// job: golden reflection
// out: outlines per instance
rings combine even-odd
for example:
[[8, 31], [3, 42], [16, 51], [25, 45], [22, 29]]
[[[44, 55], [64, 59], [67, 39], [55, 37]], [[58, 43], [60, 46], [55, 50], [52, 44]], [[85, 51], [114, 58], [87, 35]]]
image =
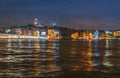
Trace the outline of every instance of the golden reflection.
[[52, 41], [48, 41], [47, 47], [45, 48], [47, 48], [46, 52], [52, 53], [52, 48], [53, 46]]
[[70, 52], [71, 54], [69, 55], [74, 57], [77, 53], [78, 47], [77, 49], [78, 43], [78, 41], [72, 41], [72, 44], [75, 44], [73, 45], [71, 45], [71, 48]]
[[37, 41], [33, 41], [33, 46], [34, 50], [33, 57], [34, 61], [33, 68], [33, 75], [34, 77], [38, 77], [38, 76], [41, 71], [41, 69], [39, 69], [39, 63], [38, 59], [39, 57], [38, 52], [39, 50], [38, 49], [40, 45], [39, 46], [39, 41], [35, 40]]
[[[58, 67], [56, 60], [57, 62], [56, 56], [58, 56], [56, 53], [58, 52], [53, 51], [55, 46], [54, 44], [57, 44], [57, 42], [50, 42], [52, 41], [44, 43], [47, 45], [45, 47], [44, 45], [44, 50], [45, 48], [44, 53], [42, 51], [43, 54], [42, 55], [38, 53], [41, 53], [39, 52], [40, 50], [38, 49], [41, 49], [41, 43], [39, 41], [35, 41], [33, 42], [34, 46], [33, 44], [34, 49], [33, 58], [34, 62], [33, 67], [33, 75], [34, 77], [38, 77], [43, 74], [43, 75], [46, 74], [47, 74], [61, 70], [60, 69], [59, 65]], [[47, 78], [47, 75], [46, 76]]]
[[82, 44], [85, 48], [88, 44], [87, 43], [87, 40], [85, 39], [82, 40]]
[[88, 46], [88, 51], [87, 56], [91, 58], [93, 56], [93, 52], [92, 47], [93, 49], [92, 45], [92, 41], [90, 40], [89, 39]]
[[[72, 62], [74, 63], [69, 65], [72, 71], [85, 71], [89, 72], [93, 70], [91, 69], [96, 65], [93, 61], [92, 56], [93, 58], [93, 47], [92, 40], [88, 40], [90, 41], [83, 41], [84, 46], [88, 46], [88, 47], [87, 51], [86, 49], [81, 51], [79, 54], [77, 47], [78, 45], [71, 47], [71, 55], [74, 57], [71, 57], [72, 60], [70, 61], [74, 61]], [[74, 59], [75, 58], [81, 58], [79, 59]], [[75, 45], [74, 43], [76, 42], [72, 43]], [[80, 55], [79, 57], [77, 56]], [[77, 41], [76, 43], [78, 43]], [[73, 54], [74, 51], [74, 55]]]
[[49, 62], [46, 64], [46, 68], [48, 72], [55, 72], [60, 70], [59, 65], [58, 67], [56, 60], [57, 62], [56, 56], [58, 56], [57, 51], [55, 51], [55, 50], [57, 46], [58, 42], [54, 41], [51, 42], [51, 41], [47, 43], [47, 48], [46, 52], [49, 52], [47, 54], [47, 58]]

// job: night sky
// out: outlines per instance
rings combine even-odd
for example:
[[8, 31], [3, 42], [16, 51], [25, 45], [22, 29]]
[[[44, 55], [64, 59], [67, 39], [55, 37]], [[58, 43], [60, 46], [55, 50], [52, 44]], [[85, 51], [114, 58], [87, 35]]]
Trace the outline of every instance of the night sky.
[[29, 23], [33, 24], [34, 17], [39, 19], [39, 23], [43, 23], [44, 24], [49, 25], [53, 22], [55, 22], [60, 26], [73, 28], [82, 29], [107, 29], [107, 28], [111, 29], [115, 28], [116, 29], [120, 28], [119, 23], [120, 25], [120, 0], [0, 0], [0, 26], [4, 26], [15, 25], [23, 24], [24, 25]]

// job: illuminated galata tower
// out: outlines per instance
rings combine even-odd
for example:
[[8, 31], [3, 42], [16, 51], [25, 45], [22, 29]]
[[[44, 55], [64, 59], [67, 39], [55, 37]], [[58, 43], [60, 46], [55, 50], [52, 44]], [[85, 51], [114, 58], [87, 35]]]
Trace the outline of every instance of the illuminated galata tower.
[[34, 20], [34, 25], [38, 25], [38, 19], [36, 17]]

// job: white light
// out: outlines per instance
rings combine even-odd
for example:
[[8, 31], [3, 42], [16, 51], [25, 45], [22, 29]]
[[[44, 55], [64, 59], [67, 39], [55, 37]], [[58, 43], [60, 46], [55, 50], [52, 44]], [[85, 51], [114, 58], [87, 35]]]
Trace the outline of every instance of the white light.
[[46, 32], [41, 32], [41, 35], [46, 35]]

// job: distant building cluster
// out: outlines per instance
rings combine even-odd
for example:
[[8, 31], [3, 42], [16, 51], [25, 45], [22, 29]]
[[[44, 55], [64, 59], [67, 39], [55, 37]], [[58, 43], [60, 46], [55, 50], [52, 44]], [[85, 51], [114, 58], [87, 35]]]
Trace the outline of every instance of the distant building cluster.
[[6, 27], [1, 27], [0, 32], [0, 38], [5, 38], [3, 37], [8, 38], [4, 36], [8, 35], [6, 36], [15, 35], [16, 35], [21, 38], [33, 37], [45, 39], [106, 39], [107, 37], [107, 39], [111, 38], [109, 39], [114, 38], [119, 38], [120, 36], [120, 30], [78, 30], [67, 28], [65, 28], [57, 26], [56, 22], [55, 24], [54, 22], [51, 26], [47, 26], [43, 24], [39, 24], [38, 20], [36, 17], [34, 20], [34, 24], [23, 25], [19, 25]]
[[55, 26], [46, 26], [42, 24], [40, 24], [39, 25], [38, 20], [36, 17], [34, 20], [34, 25], [30, 24], [29, 24], [25, 26], [23, 25], [19, 25], [7, 27], [3, 27], [0, 29], [0, 33], [3, 34], [12, 34], [17, 35], [30, 36], [34, 36], [44, 38], [55, 39], [59, 39], [60, 37], [60, 31], [58, 26], [57, 25]]
[[120, 30], [81, 30], [83, 31], [75, 32], [72, 34], [71, 35], [72, 38], [75, 39], [113, 39], [120, 38]]

